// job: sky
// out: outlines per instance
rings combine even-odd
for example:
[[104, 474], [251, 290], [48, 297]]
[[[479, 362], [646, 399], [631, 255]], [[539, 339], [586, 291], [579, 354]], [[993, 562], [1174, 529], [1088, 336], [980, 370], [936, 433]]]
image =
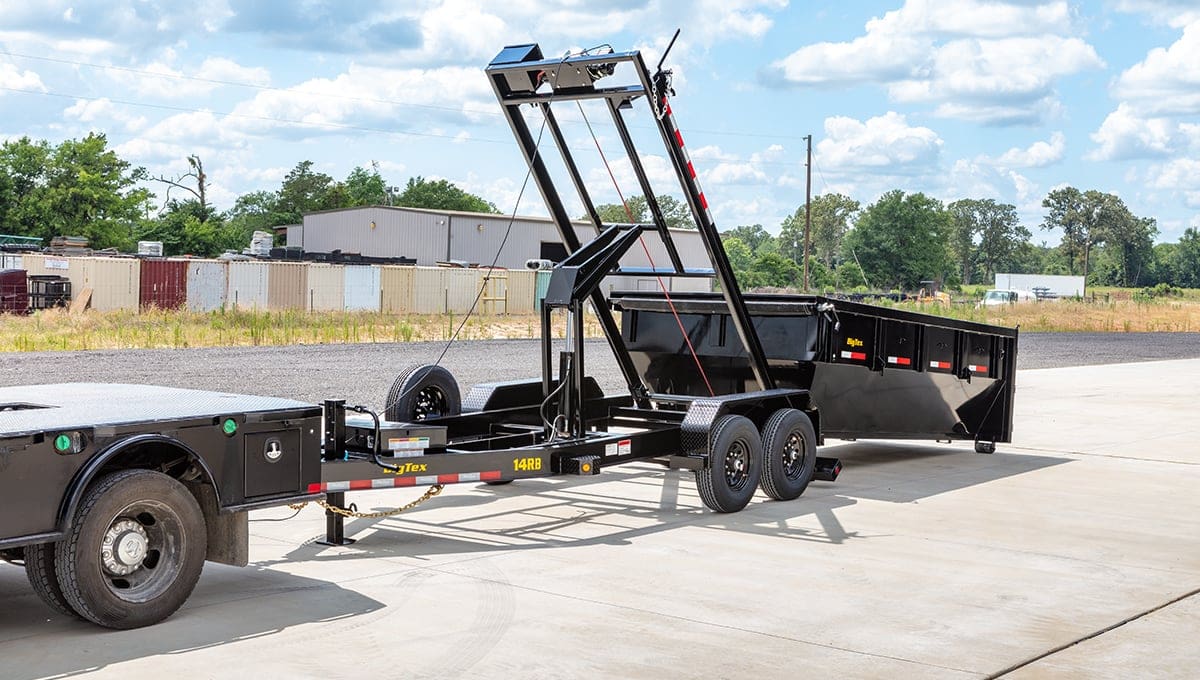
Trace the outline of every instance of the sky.
[[[772, 232], [805, 201], [806, 135], [813, 139], [813, 194], [840, 192], [868, 205], [893, 188], [946, 200], [989, 198], [1014, 205], [1037, 242], [1058, 243], [1058, 234], [1041, 229], [1044, 195], [1061, 185], [1116, 193], [1139, 216], [1157, 218], [1160, 241], [1176, 241], [1187, 227], [1200, 227], [1200, 0], [1124, 0], [1054, 1], [910, 0], [835, 2], [772, 0], [601, 0], [212, 1], [192, 3], [110, 0], [95, 2], [0, 0], [0, 140], [28, 137], [56, 142], [102, 131], [123, 158], [155, 175], [178, 176], [192, 153], [201, 157], [211, 182], [210, 200], [225, 209], [243, 192], [277, 188], [284, 175], [303, 159], [338, 180], [357, 166], [377, 167], [389, 184], [402, 186], [409, 177], [443, 178], [523, 216], [546, 214], [536, 190], [520, 193], [526, 169], [482, 70], [505, 45], [537, 42], [548, 58], [606, 43], [619, 51], [639, 49], [655, 64], [676, 28], [682, 32], [666, 63], [674, 71], [674, 110], [719, 229], [759, 223]], [[639, 190], [605, 111], [564, 111], [564, 127], [598, 203], [618, 201], [585, 123], [591, 123], [625, 197]], [[629, 119], [656, 192], [680, 195], [645, 103]], [[162, 203], [165, 187], [152, 185]]]

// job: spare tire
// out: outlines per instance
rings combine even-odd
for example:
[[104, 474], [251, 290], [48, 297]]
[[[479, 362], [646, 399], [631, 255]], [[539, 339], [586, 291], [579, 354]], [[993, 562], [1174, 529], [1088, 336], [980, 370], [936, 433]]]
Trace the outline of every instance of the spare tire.
[[384, 410], [386, 419], [395, 422], [414, 422], [461, 413], [461, 397], [458, 385], [451, 373], [441, 366], [425, 364], [411, 367], [400, 373], [388, 393]]

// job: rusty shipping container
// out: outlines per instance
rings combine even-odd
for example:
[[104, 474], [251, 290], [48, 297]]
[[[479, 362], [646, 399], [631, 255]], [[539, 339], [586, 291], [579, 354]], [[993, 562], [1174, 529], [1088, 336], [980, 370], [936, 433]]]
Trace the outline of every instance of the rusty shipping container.
[[268, 308], [272, 310], [307, 309], [308, 305], [308, 264], [300, 262], [269, 262], [268, 267]]
[[139, 301], [141, 309], [154, 308], [169, 310], [183, 309], [188, 297], [187, 287], [188, 281], [188, 260], [143, 259], [140, 268], [140, 296]]

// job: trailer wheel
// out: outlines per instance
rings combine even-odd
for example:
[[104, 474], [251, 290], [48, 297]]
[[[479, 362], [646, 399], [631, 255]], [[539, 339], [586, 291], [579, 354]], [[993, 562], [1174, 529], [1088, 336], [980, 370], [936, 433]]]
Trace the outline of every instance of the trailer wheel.
[[808, 416], [801, 411], [789, 408], [779, 410], [770, 416], [763, 428], [762, 437], [764, 456], [760, 485], [765, 494], [776, 500], [792, 500], [803, 494], [812, 478], [816, 462], [815, 431]]
[[400, 373], [389, 392], [385, 406], [385, 415], [387, 420], [397, 422], [416, 422], [439, 416], [454, 415], [461, 413], [461, 397], [457, 383], [449, 371], [441, 366], [425, 364], [411, 367]]
[[56, 570], [57, 543], [44, 543], [27, 546], [24, 552], [25, 569], [29, 581], [34, 591], [42, 601], [55, 611], [74, 618], [81, 618], [67, 600], [59, 583]]
[[204, 517], [194, 497], [179, 481], [157, 472], [139, 469], [116, 472], [102, 477], [86, 492], [75, 519], [72, 532], [58, 545], [57, 576], [67, 602], [83, 617], [104, 627], [130, 629], [157, 623], [174, 613], [189, 597], [200, 576], [208, 548]]
[[739, 415], [725, 415], [716, 420], [709, 433], [709, 465], [695, 472], [697, 487], [702, 500], [707, 507], [716, 512], [726, 513], [739, 511], [747, 505], [753, 496], [757, 485], [762, 458], [762, 443], [757, 429], [749, 419]]
[[977, 453], [984, 454], [991, 454], [995, 452], [995, 442], [993, 441], [976, 440], [974, 444], [974, 448]]

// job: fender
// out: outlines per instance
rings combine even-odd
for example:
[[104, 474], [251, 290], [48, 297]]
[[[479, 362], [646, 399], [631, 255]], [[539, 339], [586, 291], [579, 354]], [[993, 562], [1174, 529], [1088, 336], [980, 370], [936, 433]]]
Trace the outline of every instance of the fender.
[[138, 434], [112, 443], [88, 460], [75, 476], [65, 493], [60, 511], [58, 524], [61, 532], [65, 533], [71, 530], [74, 518], [84, 493], [90, 484], [108, 463], [130, 449], [147, 444], [162, 444], [177, 450], [199, 465], [204, 476], [213, 487], [217, 508], [221, 507], [220, 492], [215, 483], [213, 473], [203, 458], [187, 445], [176, 439], [160, 434]]

